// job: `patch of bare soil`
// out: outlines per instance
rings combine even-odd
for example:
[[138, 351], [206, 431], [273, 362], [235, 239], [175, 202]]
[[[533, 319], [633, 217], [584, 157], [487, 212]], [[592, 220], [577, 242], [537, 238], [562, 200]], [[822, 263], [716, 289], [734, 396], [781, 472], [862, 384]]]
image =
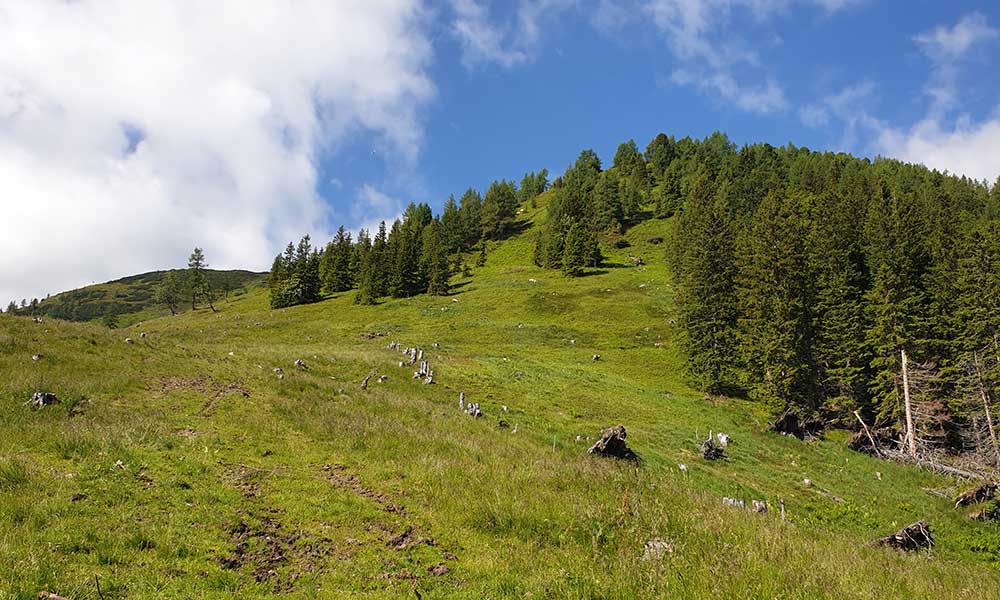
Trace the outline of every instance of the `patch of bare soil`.
[[228, 532], [233, 548], [229, 554], [218, 559], [223, 568], [233, 570], [250, 568], [255, 581], [271, 583], [274, 593], [291, 592], [302, 576], [320, 571], [331, 553], [332, 543], [328, 540], [310, 536], [300, 530], [286, 528], [279, 518], [284, 513], [276, 508], [242, 514], [240, 520], [228, 528]]
[[347, 471], [345, 466], [337, 464], [332, 465], [328, 464], [323, 466], [323, 470], [326, 474], [328, 481], [339, 488], [347, 490], [373, 501], [385, 512], [397, 514], [401, 516], [406, 516], [405, 508], [393, 502], [390, 497], [365, 486], [357, 476]]
[[204, 405], [201, 411], [201, 415], [209, 415], [214, 412], [217, 402], [224, 397], [233, 393], [239, 393], [242, 397], [246, 398], [250, 397], [250, 393], [241, 382], [235, 381], [220, 387], [209, 400]]

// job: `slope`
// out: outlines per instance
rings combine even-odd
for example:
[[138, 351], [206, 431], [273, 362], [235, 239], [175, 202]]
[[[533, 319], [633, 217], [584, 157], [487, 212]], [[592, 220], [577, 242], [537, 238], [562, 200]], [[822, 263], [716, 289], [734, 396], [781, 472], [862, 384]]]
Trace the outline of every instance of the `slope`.
[[[672, 290], [662, 254], [668, 221], [648, 221], [628, 232], [629, 248], [613, 251], [604, 267], [576, 280], [531, 265], [533, 229], [490, 248], [488, 263], [468, 278], [455, 277], [451, 297], [418, 297], [356, 307], [349, 293], [312, 305], [271, 312], [261, 289], [221, 304], [219, 313], [199, 311], [139, 323], [122, 332], [91, 325], [4, 317], [0, 328], [0, 491], [0, 598], [30, 598], [43, 588], [71, 598], [95, 598], [97, 575], [105, 597], [219, 598], [240, 597], [420, 597], [701, 598], [711, 596], [750, 598], [997, 597], [1000, 532], [995, 524], [972, 522], [950, 506], [962, 483], [904, 466], [882, 462], [845, 450], [843, 432], [807, 443], [767, 432], [753, 405], [723, 398], [706, 398], [685, 386], [671, 320]], [[868, 541], [920, 518], [929, 519], [937, 542], [931, 558], [875, 548]], [[602, 428], [622, 422], [643, 462], [636, 466], [588, 456], [585, 450]], [[386, 345], [392, 340], [425, 349], [436, 383], [424, 386]], [[710, 429], [732, 435], [728, 461], [706, 462], [697, 455], [697, 445]], [[44, 388], [58, 393], [64, 403], [33, 412], [21, 405], [33, 391]], [[722, 505], [722, 496], [766, 500], [773, 510], [762, 516]], [[469, 418], [457, 406], [460, 391], [481, 404], [485, 417]], [[659, 559], [642, 560], [645, 543], [663, 539], [667, 549]], [[389, 378], [360, 390], [360, 381], [373, 370]], [[627, 255], [642, 255], [648, 265], [631, 267]], [[782, 498], [788, 513], [783, 521], [776, 507]]]
[[[168, 314], [168, 310], [155, 301], [156, 288], [169, 271], [154, 271], [60, 293], [40, 301], [36, 310], [30, 311], [34, 314], [72, 321], [86, 321], [98, 319], [109, 313], [116, 314], [123, 325], [140, 320]], [[209, 270], [205, 272], [210, 286], [219, 296], [239, 295], [261, 284], [266, 274], [243, 270]], [[182, 302], [179, 306], [180, 311], [188, 309], [189, 305]]]

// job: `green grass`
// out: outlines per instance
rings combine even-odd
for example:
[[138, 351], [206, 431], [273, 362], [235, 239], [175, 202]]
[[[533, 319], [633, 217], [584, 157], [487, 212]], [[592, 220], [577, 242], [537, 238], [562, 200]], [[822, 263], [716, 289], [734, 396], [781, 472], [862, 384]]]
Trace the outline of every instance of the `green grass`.
[[[672, 321], [672, 291], [662, 246], [647, 242], [669, 229], [666, 221], [648, 221], [628, 232], [630, 247], [615, 251], [601, 271], [573, 281], [531, 265], [533, 231], [490, 248], [489, 261], [469, 278], [455, 277], [453, 296], [387, 300], [375, 307], [354, 306], [350, 293], [311, 305], [271, 312], [264, 291], [253, 291], [209, 311], [158, 318], [113, 331], [90, 324], [0, 318], [0, 505], [0, 598], [33, 598], [43, 588], [73, 599], [96, 598], [95, 575], [106, 598], [356, 598], [495, 598], [1000, 598], [1000, 527], [970, 521], [945, 497], [963, 489], [961, 482], [847, 451], [844, 431], [807, 443], [766, 432], [766, 419], [752, 403], [701, 395], [685, 384]], [[938, 543], [930, 556], [877, 549], [869, 541], [920, 518], [928, 519]], [[631, 445], [644, 459], [639, 467], [591, 457], [585, 450], [604, 426], [625, 424]], [[391, 339], [425, 348], [438, 383], [422, 386], [385, 346]], [[706, 463], [696, 453], [709, 428], [733, 436], [728, 461]], [[57, 393], [65, 403], [34, 412], [21, 405], [39, 385]], [[773, 511], [759, 516], [722, 505], [721, 496], [767, 500]], [[642, 561], [643, 544], [654, 537], [670, 541], [675, 549], [659, 561]], [[457, 408], [458, 392], [482, 404], [486, 417], [474, 421]], [[373, 367], [390, 378], [362, 393], [358, 383]], [[647, 267], [627, 267], [628, 254], [644, 256]], [[783, 498], [789, 517], [782, 522], [776, 507]], [[306, 372], [291, 365], [298, 358], [308, 363]]]

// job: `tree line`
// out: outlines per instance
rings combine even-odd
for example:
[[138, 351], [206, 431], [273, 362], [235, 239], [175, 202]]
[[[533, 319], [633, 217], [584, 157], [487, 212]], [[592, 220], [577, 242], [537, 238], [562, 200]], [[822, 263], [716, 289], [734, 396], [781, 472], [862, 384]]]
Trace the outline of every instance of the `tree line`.
[[356, 290], [354, 301], [359, 304], [373, 304], [385, 297], [410, 297], [418, 294], [445, 295], [449, 293], [449, 278], [456, 273], [470, 274], [460, 254], [479, 246], [478, 267], [485, 263], [487, 241], [502, 239], [513, 233], [518, 209], [522, 203], [530, 203], [548, 187], [547, 170], [525, 174], [520, 189], [513, 182], [504, 180], [494, 181], [483, 195], [470, 187], [457, 202], [452, 195], [446, 200], [440, 215], [435, 215], [426, 203], [410, 203], [403, 215], [389, 226], [383, 221], [374, 235], [364, 228], [359, 231], [356, 240], [342, 225], [323, 249], [313, 247], [309, 236], [304, 236], [297, 245], [289, 243], [284, 252], [274, 258], [268, 280], [270, 302], [273, 309], [319, 301], [326, 295]]
[[903, 410], [901, 351], [910, 356], [918, 384], [913, 386], [924, 441], [962, 447], [979, 431], [1000, 391], [1000, 178], [994, 185], [883, 158], [860, 159], [847, 155], [760, 144], [737, 147], [717, 132], [701, 140], [657, 135], [641, 154], [631, 140], [618, 147], [612, 167], [602, 171], [598, 156], [588, 149], [555, 181], [545, 224], [536, 243], [535, 263], [573, 275], [600, 262], [599, 242], [612, 243], [624, 229], [643, 219], [673, 217], [673, 235], [666, 254], [676, 289], [676, 309], [690, 376], [707, 392], [740, 395], [761, 402], [777, 415], [787, 412], [843, 423], [855, 422], [854, 411], [881, 424], [895, 423]]

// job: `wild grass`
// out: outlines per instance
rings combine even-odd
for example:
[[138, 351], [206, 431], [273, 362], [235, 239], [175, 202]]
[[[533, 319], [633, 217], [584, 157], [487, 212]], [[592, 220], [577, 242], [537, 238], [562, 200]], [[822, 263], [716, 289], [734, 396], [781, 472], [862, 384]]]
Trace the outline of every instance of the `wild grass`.
[[[770, 433], [758, 407], [736, 399], [706, 398], [686, 385], [672, 321], [672, 293], [661, 246], [647, 241], [666, 232], [667, 222], [651, 220], [628, 232], [630, 247], [613, 252], [603, 273], [573, 280], [531, 266], [531, 232], [490, 248], [488, 263], [469, 278], [455, 276], [452, 296], [387, 300], [374, 307], [353, 306], [349, 293], [309, 306], [271, 312], [264, 292], [254, 291], [211, 310], [153, 319], [113, 332], [96, 325], [0, 318], [0, 336], [17, 342], [0, 352], [0, 598], [33, 598], [43, 588], [70, 598], [96, 598], [95, 575], [106, 598], [398, 598], [536, 598], [999, 598], [1000, 527], [968, 520], [947, 498], [966, 484], [847, 451], [842, 431], [808, 443]], [[872, 546], [870, 541], [919, 518], [929, 519], [937, 544], [930, 554], [899, 554]], [[622, 464], [585, 453], [602, 427], [623, 423], [642, 464]], [[438, 383], [422, 386], [385, 346], [391, 340], [424, 347]], [[696, 447], [709, 430], [728, 432], [734, 439], [726, 461], [705, 462]], [[39, 384], [60, 396], [64, 403], [33, 412], [22, 404]], [[721, 496], [767, 500], [772, 511], [760, 516], [722, 505]], [[457, 407], [459, 391], [481, 404], [486, 416], [473, 420]], [[673, 549], [656, 560], [642, 560], [644, 544], [660, 538]], [[389, 378], [362, 393], [358, 383], [373, 367]], [[627, 253], [643, 255], [647, 267], [625, 267]]]

